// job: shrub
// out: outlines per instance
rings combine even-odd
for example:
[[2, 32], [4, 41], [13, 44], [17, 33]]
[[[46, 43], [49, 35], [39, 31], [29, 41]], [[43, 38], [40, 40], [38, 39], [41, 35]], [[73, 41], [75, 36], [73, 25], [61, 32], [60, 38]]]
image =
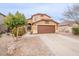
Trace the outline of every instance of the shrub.
[[0, 32], [0, 36], [1, 38], [3, 33], [1, 32]]
[[1, 33], [0, 36], [1, 38]]
[[[18, 36], [21, 36], [25, 34], [26, 32], [24, 27], [18, 27]], [[16, 38], [17, 35], [17, 28], [15, 26], [12, 31], [12, 35], [13, 33]]]
[[79, 27], [75, 27], [77, 28], [72, 28], [72, 33], [76, 35], [79, 35]]

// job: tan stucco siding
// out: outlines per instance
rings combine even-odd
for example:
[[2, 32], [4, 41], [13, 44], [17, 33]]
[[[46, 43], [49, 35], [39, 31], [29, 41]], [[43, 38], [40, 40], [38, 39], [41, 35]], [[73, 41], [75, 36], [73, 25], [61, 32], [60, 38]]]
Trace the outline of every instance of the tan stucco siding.
[[37, 23], [36, 22], [33, 26], [32, 24], [32, 32], [34, 33], [38, 33], [38, 25], [55, 25], [55, 29], [56, 31], [58, 27], [56, 23], [51, 21], [50, 20], [48, 24], [46, 23], [44, 22], [46, 21], [41, 21]]
[[32, 25], [32, 20], [28, 20], [27, 23], [31, 23]]
[[33, 23], [34, 22], [41, 20], [41, 19], [40, 15], [36, 15], [38, 16], [35, 16], [31, 19], [33, 19]]
[[72, 28], [73, 27], [69, 26], [65, 25], [67, 26], [60, 26], [58, 29], [59, 32], [72, 32], [71, 28], [72, 30]]
[[33, 17], [33, 22], [40, 21], [38, 20], [45, 19], [52, 19], [44, 15], [43, 17], [39, 15], [37, 15]]
[[34, 24], [32, 27], [32, 33], [37, 33], [37, 26]]

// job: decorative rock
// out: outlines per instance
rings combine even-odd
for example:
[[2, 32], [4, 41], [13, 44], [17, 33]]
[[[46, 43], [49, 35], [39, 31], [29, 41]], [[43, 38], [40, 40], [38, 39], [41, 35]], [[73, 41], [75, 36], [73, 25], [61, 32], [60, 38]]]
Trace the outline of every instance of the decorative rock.
[[16, 47], [14, 43], [12, 45], [11, 42], [8, 46], [8, 49], [7, 54], [9, 55], [13, 55], [15, 50], [16, 50]]

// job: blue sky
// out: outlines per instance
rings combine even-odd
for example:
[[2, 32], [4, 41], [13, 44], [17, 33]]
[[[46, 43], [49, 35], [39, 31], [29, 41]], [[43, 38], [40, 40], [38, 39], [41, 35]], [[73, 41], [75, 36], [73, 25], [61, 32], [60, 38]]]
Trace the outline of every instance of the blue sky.
[[27, 17], [25, 18], [30, 18], [33, 14], [40, 13], [44, 13], [50, 16], [57, 21], [62, 21], [59, 19], [63, 17], [62, 16], [63, 12], [67, 9], [67, 7], [72, 5], [73, 4], [63, 3], [56, 3], [58, 4], [54, 3], [0, 3], [0, 12], [6, 15], [10, 12], [14, 14], [17, 10], [18, 11], [22, 13]]

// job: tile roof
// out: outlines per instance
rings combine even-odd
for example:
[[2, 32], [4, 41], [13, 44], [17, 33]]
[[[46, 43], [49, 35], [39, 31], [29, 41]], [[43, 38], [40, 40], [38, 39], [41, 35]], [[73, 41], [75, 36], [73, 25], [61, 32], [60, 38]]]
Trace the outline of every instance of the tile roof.
[[46, 14], [40, 13], [39, 13], [32, 15], [31, 19], [33, 16], [39, 15], [42, 16], [46, 15], [44, 16], [46, 16], [50, 18], [52, 18]]

